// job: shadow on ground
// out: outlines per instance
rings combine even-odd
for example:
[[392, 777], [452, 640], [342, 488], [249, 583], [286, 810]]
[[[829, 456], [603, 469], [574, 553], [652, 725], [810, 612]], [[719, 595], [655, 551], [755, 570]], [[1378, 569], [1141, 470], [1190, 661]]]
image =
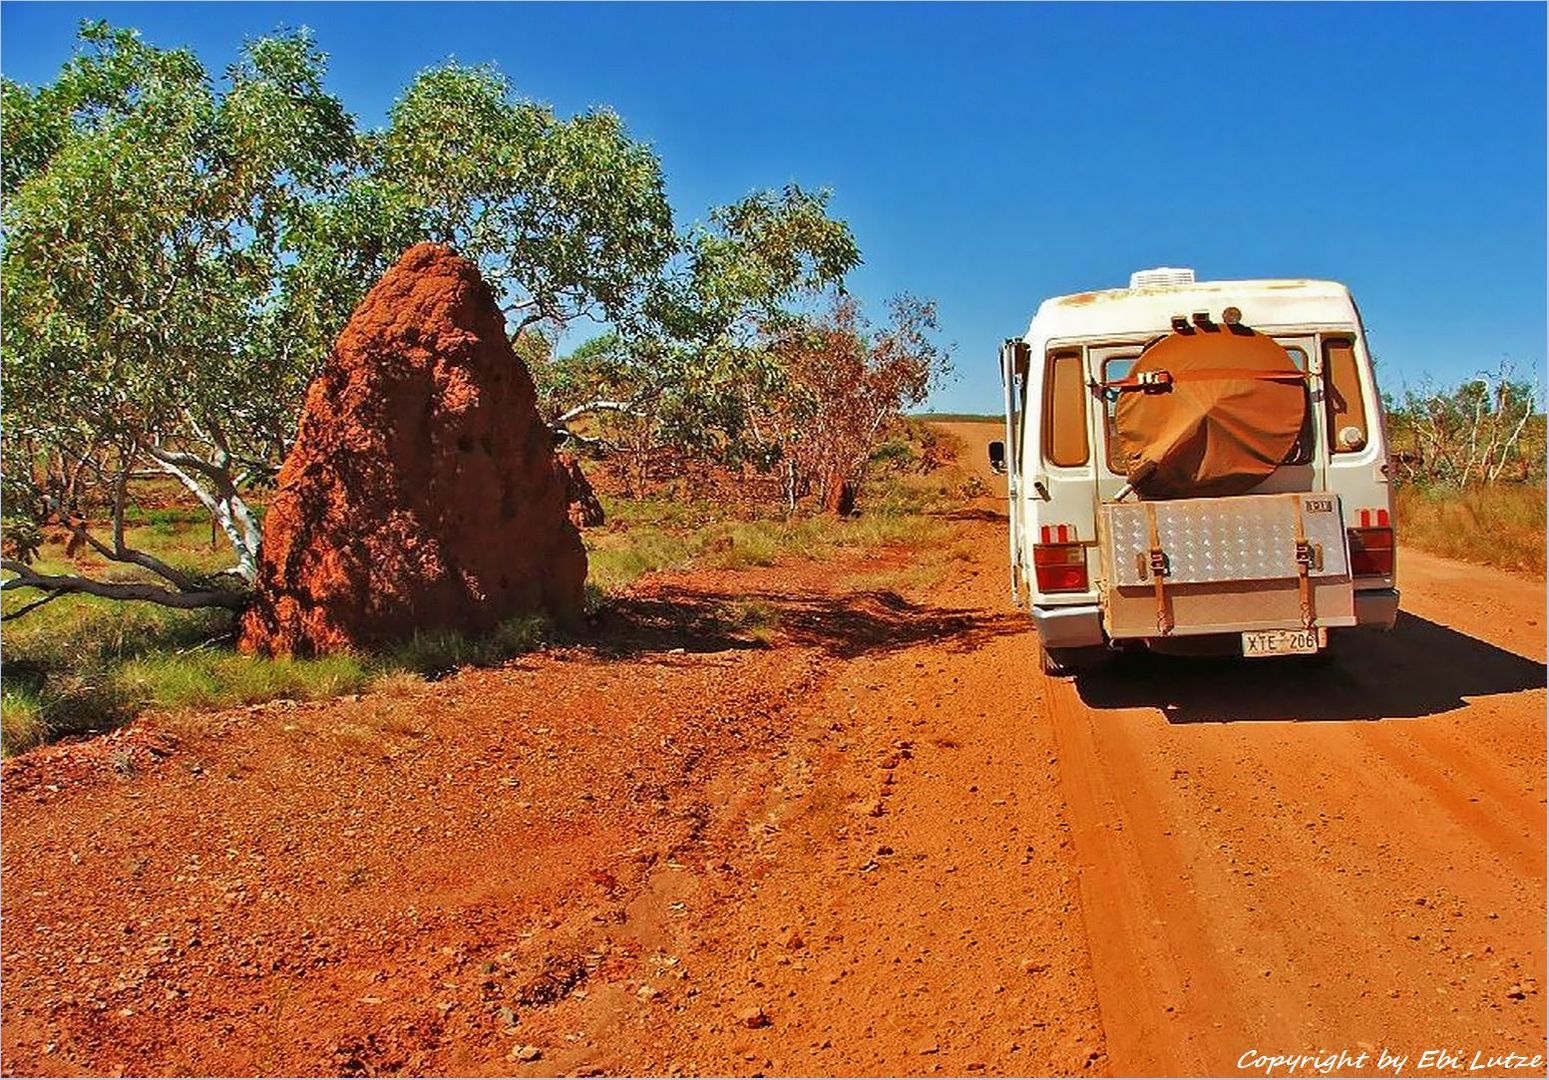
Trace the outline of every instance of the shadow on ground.
[[968, 651], [1004, 634], [1028, 632], [1026, 617], [967, 609], [944, 608], [914, 603], [888, 589], [845, 593], [760, 591], [729, 593], [689, 590], [664, 595], [624, 597], [612, 603], [597, 619], [594, 647], [607, 654], [631, 655], [680, 649], [689, 654], [768, 647], [739, 624], [743, 613], [752, 604], [784, 640], [802, 646], [815, 647], [836, 658], [851, 659], [927, 643], [954, 652]]
[[1141, 654], [1125, 657], [1077, 678], [1077, 694], [1092, 708], [1113, 709], [1154, 707], [1173, 723], [1248, 721], [1339, 721], [1429, 717], [1459, 708], [1470, 698], [1542, 688], [1547, 684], [1545, 664], [1404, 611], [1390, 634], [1360, 632], [1338, 641], [1333, 662], [1318, 665], [1298, 660], [1195, 659]]

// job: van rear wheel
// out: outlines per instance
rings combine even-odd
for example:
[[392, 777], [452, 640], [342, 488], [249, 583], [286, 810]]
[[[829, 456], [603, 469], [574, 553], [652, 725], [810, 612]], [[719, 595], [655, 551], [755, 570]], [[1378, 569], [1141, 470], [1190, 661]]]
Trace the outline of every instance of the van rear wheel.
[[1107, 658], [1107, 650], [1100, 646], [1067, 648], [1050, 648], [1040, 643], [1040, 657], [1042, 670], [1047, 675], [1054, 677], [1063, 677], [1072, 676], [1084, 671], [1089, 671], [1101, 664]]

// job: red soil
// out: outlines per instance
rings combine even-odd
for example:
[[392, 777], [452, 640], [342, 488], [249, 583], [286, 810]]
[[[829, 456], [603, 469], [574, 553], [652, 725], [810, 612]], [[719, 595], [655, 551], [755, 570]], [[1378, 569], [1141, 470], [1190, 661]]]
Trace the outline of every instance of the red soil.
[[[1238, 1065], [1246, 1053], [1402, 1053], [1412, 1074], [1424, 1050], [1544, 1053], [1545, 709], [1542, 584], [1405, 550], [1399, 562], [1405, 609], [1394, 632], [1357, 641], [1320, 671], [1265, 661], [1138, 660], [1070, 681], [1041, 676], [1030, 620], [1006, 606], [1005, 525], [995, 501], [954, 509], [949, 573], [940, 581], [888, 587], [926, 556], [906, 549], [858, 552], [843, 560], [653, 575], [605, 610], [592, 640], [428, 684], [322, 702], [148, 718], [116, 734], [6, 760], [0, 859], [0, 1074], [447, 1075], [1264, 1075]], [[779, 616], [768, 643], [740, 632], [730, 605], [754, 601]], [[979, 468], [992, 425], [963, 425], [966, 461]], [[1523, 1075], [1499, 1065], [1469, 1075]]]
[[538, 417], [533, 380], [511, 349], [495, 298], [473, 264], [442, 247], [423, 243], [410, 249], [361, 302], [307, 396], [296, 444], [286, 461], [266, 521], [255, 603], [244, 619], [242, 645], [247, 650], [281, 653], [328, 652], [400, 639], [419, 629], [487, 630], [513, 615], [545, 612], [563, 624], [579, 620], [587, 561], [579, 537], [566, 514], [566, 487], [554, 456], [551, 433]]

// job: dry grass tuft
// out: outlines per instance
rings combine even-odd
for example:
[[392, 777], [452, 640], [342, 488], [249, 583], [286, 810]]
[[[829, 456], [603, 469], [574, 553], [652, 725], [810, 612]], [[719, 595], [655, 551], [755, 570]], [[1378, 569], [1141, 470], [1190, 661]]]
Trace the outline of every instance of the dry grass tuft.
[[1409, 546], [1449, 558], [1543, 576], [1546, 568], [1546, 488], [1540, 484], [1496, 484], [1465, 488], [1401, 486], [1396, 489], [1397, 536], [1400, 547]]

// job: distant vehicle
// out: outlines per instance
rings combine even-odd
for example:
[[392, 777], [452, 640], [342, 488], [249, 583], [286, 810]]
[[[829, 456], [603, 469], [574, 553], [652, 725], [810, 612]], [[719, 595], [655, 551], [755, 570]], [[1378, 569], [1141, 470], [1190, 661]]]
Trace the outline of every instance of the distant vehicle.
[[1192, 269], [1157, 268], [1132, 274], [1130, 287], [1055, 297], [1042, 302], [1024, 337], [1005, 341], [999, 358], [1005, 393], [1005, 440], [990, 444], [991, 465], [1008, 476], [1012, 600], [1027, 604], [1039, 633], [1044, 670], [1067, 674], [1119, 647], [1263, 657], [1325, 654], [1330, 635], [1358, 627], [1391, 629], [1396, 618], [1394, 522], [1381, 401], [1357, 307], [1345, 285], [1316, 280], [1195, 281]]

